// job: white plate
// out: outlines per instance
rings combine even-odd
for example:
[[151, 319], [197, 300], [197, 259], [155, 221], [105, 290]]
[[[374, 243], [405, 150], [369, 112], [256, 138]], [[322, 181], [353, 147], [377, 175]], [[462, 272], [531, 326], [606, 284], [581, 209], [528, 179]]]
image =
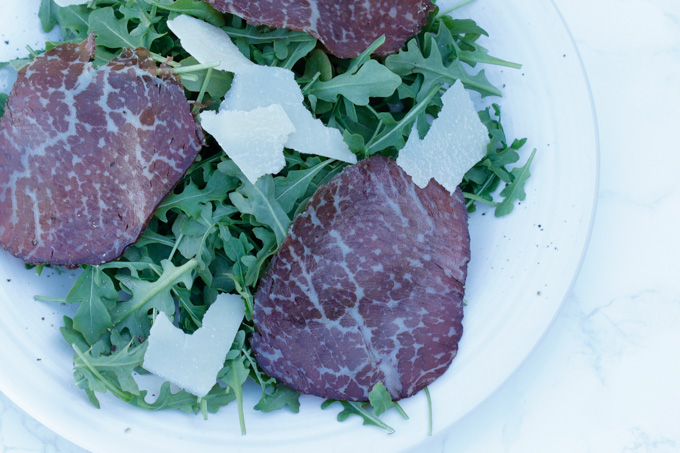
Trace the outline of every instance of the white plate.
[[[359, 451], [390, 452], [422, 448], [492, 394], [527, 357], [551, 324], [579, 268], [590, 232], [597, 186], [597, 131], [588, 83], [574, 44], [557, 8], [550, 2], [507, 2], [503, 0], [479, 0], [455, 13], [475, 19], [493, 38], [485, 42], [494, 55], [524, 64], [521, 70], [486, 68], [491, 80], [504, 88], [503, 111], [507, 137], [529, 137], [524, 158], [533, 147], [538, 149], [527, 188], [527, 198], [507, 218], [495, 219], [489, 210], [481, 210], [471, 216], [472, 258], [469, 269], [465, 330], [458, 355], [449, 371], [430, 387], [433, 403], [435, 437], [427, 437], [427, 404], [423, 393], [401, 402], [411, 420], [403, 421], [398, 414], [388, 414], [384, 419], [398, 430], [391, 435], [373, 427], [362, 427], [358, 417], [339, 424], [335, 419], [340, 406], [321, 411], [319, 398], [303, 397], [299, 415], [283, 411], [267, 414], [246, 410], [247, 436], [241, 437], [235, 404], [206, 420], [174, 411], [151, 413], [127, 405], [108, 395], [101, 398], [103, 409], [94, 409], [73, 382], [71, 374], [72, 353], [58, 333], [62, 315], [71, 308], [32, 301], [35, 294], [64, 297], [74, 279], [73, 273], [36, 276], [10, 255], [0, 251], [0, 390], [35, 418], [64, 437], [89, 450], [158, 451], [240, 451], [261, 451], [268, 447], [276, 451]], [[36, 22], [26, 25], [3, 11], [0, 28], [5, 36], [19, 36], [7, 30], [27, 30], [30, 38], [38, 35]], [[256, 404], [257, 391], [246, 393], [246, 409]], [[22, 0], [4, 0], [2, 9], [18, 5], [28, 4]], [[0, 61], [16, 46], [16, 41], [0, 49]], [[442, 8], [456, 2], [440, 0]]]

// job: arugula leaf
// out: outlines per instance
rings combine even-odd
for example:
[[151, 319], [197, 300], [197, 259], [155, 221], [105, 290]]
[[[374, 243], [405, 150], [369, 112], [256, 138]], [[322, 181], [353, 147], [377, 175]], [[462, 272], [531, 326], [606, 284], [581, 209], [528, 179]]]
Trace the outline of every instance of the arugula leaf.
[[405, 419], [408, 419], [408, 417], [399, 405], [399, 404], [393, 401], [391, 396], [382, 382], [377, 382], [369, 393], [369, 401], [373, 409], [373, 414], [378, 417], [390, 409], [395, 408], [400, 412]]
[[211, 24], [219, 27], [225, 25], [224, 16], [207, 3], [199, 0], [178, 0], [174, 2], [170, 2], [158, 0], [144, 0], [144, 1], [161, 9], [173, 12], [177, 15], [184, 14], [203, 20]]
[[364, 425], [370, 425], [379, 427], [386, 430], [390, 433], [396, 432], [392, 427], [383, 422], [379, 417], [388, 410], [393, 408], [397, 409], [404, 419], [408, 419], [408, 417], [401, 407], [397, 403], [393, 401], [389, 393], [382, 382], [377, 382], [369, 393], [369, 403], [365, 403], [349, 401], [327, 400], [322, 403], [321, 408], [325, 409], [336, 402], [340, 403], [343, 407], [343, 411], [338, 414], [337, 420], [341, 422], [353, 415], [361, 417]]
[[363, 420], [363, 425], [375, 426], [385, 430], [391, 434], [395, 432], [394, 428], [393, 428], [384, 422], [372, 412], [368, 408], [370, 404], [350, 401], [331, 400], [329, 399], [322, 403], [321, 408], [325, 410], [333, 404], [338, 402], [344, 409], [337, 415], [337, 419], [339, 422], [343, 422], [353, 415], [361, 417]]
[[231, 392], [235, 395], [238, 405], [239, 419], [242, 435], [246, 435], [243, 406], [243, 391], [242, 387], [249, 375], [249, 371], [245, 365], [242, 357], [229, 360], [225, 363], [225, 367], [218, 374], [218, 379], [228, 386]]
[[524, 185], [530, 174], [530, 166], [536, 153], [536, 149], [534, 149], [527, 161], [523, 166], [512, 170], [512, 177], [513, 181], [509, 184], [501, 191], [500, 196], [504, 197], [503, 201], [497, 205], [494, 214], [499, 217], [509, 214], [513, 209], [515, 200], [523, 201], [526, 197], [526, 194], [524, 190]]
[[9, 94], [1, 93], [0, 94], [0, 117], [1, 119], [4, 114], [5, 109], [5, 105], [9, 96], [7, 95]]
[[[281, 67], [292, 70], [296, 63], [302, 59], [315, 49], [317, 44], [316, 39], [310, 39], [310, 40], [289, 44], [287, 45], [285, 54], [283, 53], [276, 52], [277, 58], [281, 59]], [[276, 50], [276, 43], [283, 43], [280, 41], [274, 41]]]
[[254, 408], [255, 409], [264, 412], [269, 412], [281, 409], [287, 406], [294, 413], [298, 413], [300, 406], [299, 399], [300, 393], [281, 383], [278, 383], [272, 394], [264, 393], [261, 399]]
[[271, 175], [266, 175], [258, 179], [254, 185], [249, 181], [232, 161], [223, 161], [218, 166], [219, 170], [229, 175], [238, 177], [241, 181], [242, 185], [228, 195], [230, 200], [243, 214], [250, 214], [261, 224], [270, 227], [274, 232], [280, 245], [287, 233], [290, 219], [284, 210], [276, 199], [274, 182]]
[[103, 46], [111, 48], [135, 48], [144, 46], [145, 42], [143, 36], [132, 36], [128, 30], [128, 19], [118, 19], [115, 15], [114, 9], [110, 7], [95, 10], [90, 13], [88, 23], [88, 33], [95, 33], [97, 37], [97, 44]]
[[[120, 399], [138, 407], [149, 410], [178, 409], [188, 413], [196, 413], [202, 408], [195, 395], [182, 390], [172, 394], [169, 382], [163, 383], [155, 401], [150, 403], [146, 401], [147, 391], [140, 391], [132, 376], [134, 371], [142, 365], [147, 343], [132, 348], [130, 343], [110, 355], [95, 356], [88, 351], [84, 352], [75, 343], [73, 346], [76, 353], [74, 357], [74, 377], [78, 386], [85, 391], [89, 399], [96, 407], [100, 407], [96, 392], [103, 393], [110, 391]], [[207, 412], [214, 413], [219, 409], [235, 399], [235, 395], [228, 393], [216, 385], [203, 399], [206, 404]]]
[[319, 81], [308, 91], [319, 99], [331, 102], [336, 102], [339, 96], [343, 96], [356, 105], [368, 105], [371, 97], [390, 97], [403, 81], [400, 77], [385, 66], [374, 60], [369, 60], [355, 72], [346, 72], [335, 77], [328, 81]]
[[434, 85], [411, 110], [398, 121], [390, 113], [383, 113], [379, 114], [381, 129], [375, 134], [367, 145], [366, 153], [370, 155], [390, 147], [401, 149], [405, 144], [405, 137], [407, 137], [413, 123], [426, 114], [426, 110], [433, 98], [437, 96], [440, 88]]
[[[220, 227], [220, 235], [223, 242], [223, 246], [226, 256], [230, 259], [233, 264], [230, 270], [226, 275], [230, 277], [237, 291], [247, 302], [253, 299], [248, 287], [248, 263], [248, 258], [251, 252], [255, 247], [244, 233], [240, 233], [237, 237], [232, 236], [227, 228]], [[252, 304], [246, 303], [247, 307]]]
[[39, 9], [38, 16], [40, 20], [42, 28], [45, 33], [48, 33], [54, 29], [58, 22], [56, 15], [56, 11], [57, 7], [53, 0], [41, 0]]
[[[501, 123], [501, 114], [500, 107], [494, 103], [491, 107], [479, 112], [480, 119], [488, 129], [490, 140], [485, 158], [483, 159], [467, 172], [460, 186], [467, 200], [468, 211], [472, 213], [475, 209], [475, 202], [481, 202], [496, 207], [495, 215], [500, 216], [509, 214], [512, 210], [514, 202], [523, 190], [523, 186], [527, 176], [520, 178], [512, 188], [498, 194], [503, 199], [499, 202], [494, 201], [494, 195], [501, 182], [508, 184], [515, 182], [515, 177], [506, 167], [519, 161], [520, 157], [518, 151], [526, 144], [526, 139], [514, 140], [510, 146], [507, 145], [507, 139]], [[491, 115], [492, 108], [496, 118]]]
[[[186, 413], [198, 413], [201, 409], [201, 404], [195, 395], [183, 390], [172, 393], [170, 383], [164, 382], [161, 387], [158, 395], [154, 401], [150, 403], [146, 401], [147, 391], [141, 391], [139, 395], [133, 395], [128, 402], [133, 405], [148, 410], [155, 410], [178, 409]], [[217, 385], [201, 400], [206, 402], [207, 412], [214, 413], [218, 411], [220, 407], [226, 406], [230, 402], [234, 400], [234, 395], [226, 392]]]
[[147, 312], [153, 308], [164, 312], [171, 318], [175, 312], [174, 300], [169, 292], [175, 284], [182, 282], [186, 288], [191, 288], [193, 281], [191, 272], [198, 264], [197, 260], [193, 259], [178, 267], [166, 260], [161, 262], [163, 272], [156, 282], [145, 281], [122, 275], [117, 276], [118, 281], [126, 288], [132, 296], [129, 300], [118, 303], [111, 312], [112, 321], [115, 326], [134, 314], [132, 324], [126, 324], [134, 335], [141, 335], [148, 332], [149, 324]]
[[268, 228], [253, 228], [253, 234], [263, 243], [256, 256], [250, 255], [242, 257], [240, 261], [247, 269], [244, 282], [246, 285], [254, 287], [257, 283], [269, 258], [276, 252], [278, 244], [275, 236]]
[[111, 278], [96, 266], [90, 266], [81, 273], [66, 298], [66, 303], [79, 303], [80, 305], [73, 319], [73, 328], [82, 334], [89, 345], [93, 345], [113, 324], [109, 312], [115, 305], [118, 295]]
[[[205, 92], [210, 95], [213, 99], [222, 99], [231, 86], [233, 79], [233, 74], [224, 71], [204, 69], [205, 70], [193, 71], [190, 73], [197, 79], [189, 78], [183, 78], [182, 82], [186, 90], [199, 93], [202, 89], [209, 72], [210, 72], [209, 79], [205, 88]], [[193, 57], [189, 57], [182, 60], [179, 67], [185, 67], [197, 65], [198, 61]]]
[[168, 222], [167, 215], [168, 211], [172, 209], [184, 213], [190, 217], [196, 219], [200, 216], [203, 206], [207, 203], [226, 200], [227, 194], [235, 189], [238, 185], [238, 179], [230, 176], [223, 172], [214, 171], [202, 188], [190, 178], [182, 191], [178, 193], [174, 192], [168, 195], [159, 206], [154, 215], [164, 222]]
[[89, 351], [81, 351], [76, 344], [72, 345], [76, 353], [74, 357], [74, 377], [77, 373], [76, 381], [81, 388], [92, 391], [91, 397], [95, 399], [94, 392], [102, 392], [110, 391], [124, 401], [130, 401], [133, 395], [140, 395], [139, 389], [132, 375], [135, 369], [143, 363], [144, 354], [148, 345], [147, 343], [133, 347], [130, 343], [123, 348], [110, 355], [93, 356]]
[[333, 68], [327, 53], [322, 51], [321, 49], [315, 49], [310, 54], [305, 63], [305, 69], [303, 79], [312, 80], [318, 72], [318, 77], [320, 81], [329, 81], [333, 76]]
[[62, 336], [70, 346], [75, 344], [80, 350], [87, 350], [91, 345], [86, 341], [81, 332], [78, 331], [73, 328], [73, 320], [67, 316], [63, 316], [63, 321], [64, 325], [60, 328], [60, 332]]
[[422, 75], [424, 79], [420, 93], [428, 92], [434, 86], [440, 86], [445, 83], [452, 84], [459, 79], [466, 88], [477, 91], [483, 96], [500, 96], [501, 92], [489, 82], [483, 70], [474, 75], [468, 74], [458, 57], [446, 65], [433, 35], [428, 35], [425, 39], [429, 41], [430, 53], [426, 58], [415, 40], [408, 41], [407, 50], [402, 50], [387, 57], [384, 64], [395, 73], [403, 77], [416, 73]]
[[58, 24], [63, 38], [68, 41], [81, 41], [85, 39], [89, 33], [89, 20], [90, 10], [81, 5], [76, 5], [57, 9], [56, 15]]
[[325, 160], [310, 168], [302, 170], [292, 170], [284, 177], [280, 177], [274, 178], [275, 190], [275, 198], [279, 203], [285, 212], [290, 213], [294, 210], [297, 202], [305, 196], [311, 183], [321, 170], [334, 160]]

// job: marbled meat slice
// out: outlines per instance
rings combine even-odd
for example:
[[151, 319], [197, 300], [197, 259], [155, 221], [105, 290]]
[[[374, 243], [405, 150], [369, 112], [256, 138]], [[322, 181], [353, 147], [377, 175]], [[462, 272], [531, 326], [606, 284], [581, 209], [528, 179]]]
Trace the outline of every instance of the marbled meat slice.
[[375, 384], [381, 380], [394, 399], [408, 397], [432, 382], [448, 368], [456, 353], [462, 330], [464, 284], [470, 255], [466, 208], [460, 188], [452, 195], [433, 180], [423, 190], [414, 185], [409, 176], [389, 158], [373, 157], [347, 168], [315, 193], [302, 214], [298, 216], [261, 282], [256, 295], [254, 317], [257, 330], [250, 339], [259, 364], [267, 373], [301, 392], [334, 399], [364, 401]]
[[37, 57], [21, 71], [8, 99], [5, 113], [0, 122], [0, 246], [29, 263], [46, 263], [69, 266], [100, 263], [117, 258], [128, 245], [136, 241], [156, 207], [183, 175], [200, 150], [203, 139], [180, 83], [170, 71], [164, 68], [158, 69], [145, 49], [127, 50], [105, 66], [95, 69], [90, 61], [95, 51], [93, 36], [79, 44], [63, 44]]
[[292, 29], [305, 31], [319, 39], [332, 54], [342, 58], [356, 57], [383, 34], [386, 40], [376, 53], [380, 55], [386, 55], [399, 50], [406, 40], [417, 33], [426, 21], [428, 13], [434, 8], [431, 0], [287, 0], [280, 1], [269, 0], [205, 0], [220, 11], [235, 14], [246, 19], [250, 24]]

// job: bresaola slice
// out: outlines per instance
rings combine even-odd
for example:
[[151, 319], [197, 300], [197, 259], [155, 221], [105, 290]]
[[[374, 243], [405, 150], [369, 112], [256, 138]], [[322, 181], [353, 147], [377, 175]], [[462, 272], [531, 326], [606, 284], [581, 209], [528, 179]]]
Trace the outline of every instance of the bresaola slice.
[[470, 254], [466, 207], [460, 188], [453, 195], [432, 180], [423, 190], [416, 186], [408, 175], [389, 158], [373, 157], [347, 168], [315, 193], [303, 213], [297, 217], [259, 286], [255, 300], [254, 318], [257, 330], [250, 339], [259, 364], [267, 373], [299, 391], [333, 399], [365, 401], [374, 385], [380, 380], [395, 399], [408, 397], [432, 382], [446, 370], [456, 354], [462, 328], [464, 286]]
[[266, 0], [205, 0], [218, 10], [235, 14], [246, 19], [248, 23], [255, 25], [264, 24], [273, 27], [305, 31], [320, 40], [332, 54], [342, 58], [355, 58], [383, 34], [386, 38], [385, 42], [376, 53], [380, 55], [387, 55], [400, 49], [406, 40], [418, 32], [425, 22], [428, 14], [433, 8], [431, 0], [288, 0], [284, 1]]
[[179, 81], [167, 68], [158, 69], [145, 49], [127, 50], [106, 65], [95, 70], [90, 61], [94, 54], [94, 40], [92, 36], [80, 44], [63, 44], [36, 58], [20, 72], [7, 102], [6, 111], [0, 122], [0, 245], [29, 263], [46, 263], [69, 266], [101, 263], [117, 258], [127, 246], [138, 239], [155, 208], [180, 179], [200, 151], [203, 139]]

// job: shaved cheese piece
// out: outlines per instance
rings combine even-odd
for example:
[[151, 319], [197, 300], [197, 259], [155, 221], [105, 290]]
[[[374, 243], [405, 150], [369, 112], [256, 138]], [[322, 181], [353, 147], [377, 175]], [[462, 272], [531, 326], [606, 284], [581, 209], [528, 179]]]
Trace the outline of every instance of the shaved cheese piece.
[[[292, 71], [282, 68], [258, 65], [253, 63], [245, 57], [222, 29], [192, 17], [183, 15], [168, 21], [168, 26], [180, 40], [184, 48], [202, 64], [217, 60], [221, 64], [216, 68], [235, 73], [232, 85], [219, 110], [246, 111], [279, 103], [296, 129], [286, 141], [285, 146], [305, 154], [314, 154], [356, 164], [357, 159], [345, 142], [339, 130], [327, 127], [303, 105], [304, 97]], [[246, 172], [239, 162], [235, 162], [242, 171]], [[251, 164], [258, 167], [262, 166], [261, 162]]]
[[243, 68], [236, 73], [231, 87], [219, 109], [224, 110], [247, 110], [251, 108], [264, 106], [276, 103], [281, 105], [294, 125], [296, 130], [289, 138], [285, 145], [290, 148], [302, 153], [319, 155], [350, 163], [356, 163], [356, 156], [350, 150], [338, 129], [325, 126], [321, 120], [315, 118], [312, 114], [303, 104], [304, 97], [295, 79], [292, 71], [283, 68], [255, 65], [248, 68]]
[[412, 177], [413, 182], [422, 188], [433, 178], [452, 194], [461, 182], [466, 172], [486, 155], [487, 146], [489, 142], [488, 131], [479, 118], [472, 101], [460, 81], [456, 81], [442, 97], [443, 106], [438, 118], [434, 120], [426, 136], [421, 141], [415, 124], [406, 144], [399, 153], [397, 164]]
[[243, 55], [224, 30], [195, 18], [185, 15], [181, 15], [167, 21], [168, 28], [179, 38], [183, 48], [200, 63], [221, 62], [216, 68], [220, 70], [237, 73], [242, 69], [256, 65]]
[[230, 158], [234, 161], [251, 183], [255, 184], [258, 178], [262, 175], [279, 172], [286, 164], [283, 152], [284, 145], [287, 141], [289, 136], [296, 130], [283, 108], [278, 103], [264, 107], [259, 107], [249, 111], [235, 110], [222, 110], [218, 112], [206, 111], [201, 114], [201, 123], [204, 129], [214, 137]]
[[174, 384], [199, 397], [205, 396], [216, 383], [217, 375], [223, 366], [227, 354], [230, 349], [245, 314], [245, 308], [240, 295], [220, 294], [204, 315], [201, 328], [192, 335], [185, 334], [182, 330], [175, 327], [166, 315], [161, 312], [154, 322], [147, 340], [149, 344], [144, 358], [143, 367], [148, 371]]
[[81, 5], [86, 3], [90, 0], [55, 0], [55, 3], [60, 7], [65, 7], [77, 5]]

